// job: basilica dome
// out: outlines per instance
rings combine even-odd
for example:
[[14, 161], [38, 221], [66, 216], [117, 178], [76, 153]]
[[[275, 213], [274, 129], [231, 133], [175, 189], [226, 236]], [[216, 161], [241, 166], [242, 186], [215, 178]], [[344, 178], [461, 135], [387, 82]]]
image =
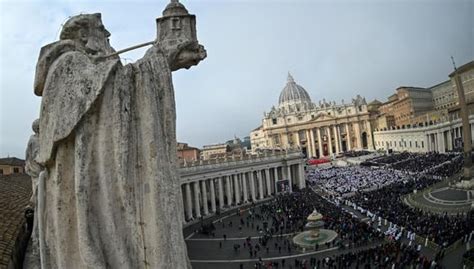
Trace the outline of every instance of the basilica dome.
[[280, 95], [279, 100], [279, 106], [283, 106], [288, 105], [300, 103], [311, 103], [311, 100], [309, 95], [305, 89], [301, 86], [296, 83], [291, 75], [292, 74], [288, 74], [287, 84], [286, 85], [283, 89]]

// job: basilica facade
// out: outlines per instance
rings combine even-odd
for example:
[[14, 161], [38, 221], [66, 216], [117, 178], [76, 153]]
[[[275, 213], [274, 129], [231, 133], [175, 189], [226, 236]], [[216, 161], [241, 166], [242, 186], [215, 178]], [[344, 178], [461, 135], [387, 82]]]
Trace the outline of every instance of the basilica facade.
[[287, 82], [280, 95], [278, 105], [271, 108], [269, 112], [265, 112], [260, 126], [250, 133], [252, 151], [256, 152], [267, 149], [277, 149], [300, 148], [306, 156], [320, 158], [337, 154], [345, 151], [365, 149], [374, 149], [372, 135], [373, 125], [371, 104], [367, 104], [366, 99], [358, 95], [348, 103], [329, 102], [324, 99], [317, 104], [313, 103], [307, 91], [301, 86], [296, 83], [292, 76], [288, 74]]

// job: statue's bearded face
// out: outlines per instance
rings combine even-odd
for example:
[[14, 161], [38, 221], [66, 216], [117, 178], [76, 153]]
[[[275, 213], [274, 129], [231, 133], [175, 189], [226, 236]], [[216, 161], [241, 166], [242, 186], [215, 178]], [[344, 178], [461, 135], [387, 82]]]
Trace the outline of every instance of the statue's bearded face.
[[111, 35], [105, 28], [101, 20], [101, 16], [98, 12], [97, 14], [84, 14], [73, 17], [65, 23], [61, 33], [60, 39], [64, 40], [66, 39], [78, 41], [88, 54], [97, 55], [95, 56], [109, 54], [114, 52], [113, 48], [110, 46], [108, 37]]
[[86, 51], [90, 54], [97, 55], [105, 55], [114, 52], [113, 48], [110, 46], [109, 39], [110, 34], [105, 28], [101, 22], [97, 25], [93, 25], [88, 29], [88, 33], [85, 36], [84, 40], [83, 40]]

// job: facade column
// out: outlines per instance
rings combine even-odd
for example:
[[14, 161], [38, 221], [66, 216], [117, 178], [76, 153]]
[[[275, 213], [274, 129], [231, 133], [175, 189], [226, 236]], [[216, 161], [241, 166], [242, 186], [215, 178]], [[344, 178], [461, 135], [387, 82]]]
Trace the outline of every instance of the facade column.
[[254, 202], [258, 199], [256, 199], [255, 182], [255, 175], [253, 171], [251, 172], [250, 172], [249, 185], [250, 183], [251, 197], [253, 202]]
[[223, 177], [219, 177], [218, 180], [218, 184], [219, 206], [220, 209], [224, 208], [224, 198], [223, 181]]
[[192, 210], [192, 200], [190, 183], [186, 183], [185, 185], [186, 201], [186, 216], [187, 220], [188, 220], [192, 219], [193, 215]]
[[359, 122], [356, 122], [354, 126], [355, 127], [356, 143], [356, 148], [362, 149], [362, 143], [361, 139], [360, 126]]
[[315, 143], [314, 134], [313, 129], [311, 129], [309, 130], [311, 142], [311, 150], [312, 156], [309, 157], [313, 157], [316, 156]]
[[202, 180], [204, 181], [201, 181], [202, 200], [203, 208], [203, 213], [204, 215], [208, 215], [209, 213], [208, 206], [207, 191], [206, 180]]
[[232, 200], [233, 200], [232, 198], [230, 177], [232, 176], [225, 176], [226, 180], [226, 189], [227, 201], [227, 205], [230, 206], [232, 205]]
[[210, 179], [210, 190], [211, 206], [211, 211], [215, 213], [216, 211], [216, 203], [215, 188], [214, 179]]
[[305, 130], [306, 140], [306, 148], [307, 158], [310, 158], [312, 156], [311, 141], [310, 136], [310, 132], [309, 130]]
[[193, 183], [194, 185], [194, 200], [195, 214], [197, 219], [201, 217], [199, 195], [200, 197], [199, 182], [200, 181], [197, 181]]
[[375, 146], [374, 143], [375, 143], [373, 135], [372, 127], [370, 121], [371, 120], [367, 120], [366, 122], [367, 134], [368, 149], [370, 149], [375, 150]]
[[349, 125], [349, 123], [347, 123], [345, 124], [346, 128], [346, 137], [347, 147], [347, 151], [353, 150], [352, 149], [352, 144], [350, 132]]
[[341, 151], [340, 144], [340, 139], [338, 129], [339, 129], [337, 125], [334, 125], [333, 129], [334, 131], [335, 140], [336, 154], [340, 152]]
[[331, 130], [331, 126], [329, 126], [325, 129], [327, 129], [328, 143], [329, 151], [329, 155], [332, 156], [334, 152], [333, 153], [332, 141]]
[[287, 165], [287, 175], [289, 182], [289, 190], [291, 194], [292, 191], [292, 180], [291, 165]]
[[246, 172], [241, 174], [242, 179], [243, 195], [243, 202], [246, 203], [248, 202], [248, 188], [247, 186], [248, 172]]
[[318, 143], [319, 149], [319, 158], [322, 158], [324, 156], [323, 151], [322, 145], [321, 132], [320, 128], [317, 128]]
[[259, 171], [257, 171], [258, 186], [259, 196], [259, 200], [263, 199], [264, 198], [263, 189], [263, 184], [262, 177], [260, 169]]
[[240, 202], [240, 193], [239, 180], [239, 176], [240, 175], [236, 174], [234, 176], [233, 174], [234, 184], [235, 200], [236, 205], [238, 205]]
[[270, 172], [268, 168], [266, 169], [265, 170], [265, 176], [267, 191], [267, 196], [271, 196], [271, 187]]

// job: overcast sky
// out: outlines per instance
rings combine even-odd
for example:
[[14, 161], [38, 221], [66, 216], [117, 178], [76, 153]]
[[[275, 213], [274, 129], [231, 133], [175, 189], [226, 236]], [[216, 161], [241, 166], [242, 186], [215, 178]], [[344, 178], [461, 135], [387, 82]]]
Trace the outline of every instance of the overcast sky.
[[[296, 0], [280, 1], [195, 1], [182, 1], [191, 13], [197, 15], [198, 39], [207, 48], [208, 58], [195, 67], [173, 73], [177, 110], [177, 139], [195, 146], [223, 142], [236, 136], [243, 137], [260, 124], [264, 112], [277, 103], [280, 92], [285, 85], [288, 71], [292, 73], [297, 83], [306, 89], [315, 103], [322, 99], [348, 102], [359, 93], [369, 101], [376, 98], [383, 101], [399, 86], [411, 86], [428, 87], [448, 79], [448, 75], [452, 70], [450, 55], [454, 56], [458, 65], [474, 60], [474, 1], [432, 1], [300, 1]], [[0, 158], [8, 155], [23, 158], [25, 146], [31, 133], [31, 123], [39, 114], [40, 98], [34, 95], [32, 87], [36, 62], [41, 47], [58, 39], [61, 25], [72, 14], [101, 12], [104, 24], [111, 34], [111, 44], [116, 50], [155, 39], [155, 18], [160, 16], [168, 1], [0, 1]], [[133, 62], [143, 55], [144, 49], [121, 55], [125, 62]]]

